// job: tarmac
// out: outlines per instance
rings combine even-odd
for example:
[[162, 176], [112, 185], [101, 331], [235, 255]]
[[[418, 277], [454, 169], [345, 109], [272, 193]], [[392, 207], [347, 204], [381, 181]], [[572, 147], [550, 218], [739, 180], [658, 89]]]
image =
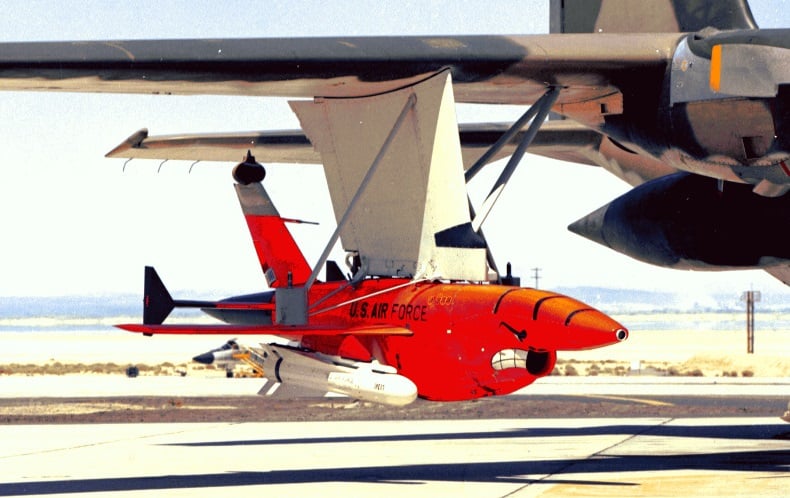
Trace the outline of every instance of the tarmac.
[[[451, 420], [76, 424], [54, 425], [0, 425], [0, 496], [61, 495], [89, 493], [93, 496], [322, 496], [431, 497], [678, 496], [786, 496], [790, 480], [790, 425], [775, 417], [699, 417], [579, 418], [522, 418]], [[259, 379], [206, 379], [100, 376], [92, 381], [74, 376], [46, 379], [27, 378], [27, 383], [4, 377], [3, 397], [12, 396], [17, 389], [32, 397], [42, 389], [57, 396], [73, 396], [89, 390], [99, 397], [135, 388], [140, 395], [162, 395], [176, 389], [204, 396], [255, 392]], [[530, 389], [558, 394], [633, 396], [661, 390], [692, 397], [696, 391], [720, 391], [736, 397], [742, 393], [790, 396], [787, 379], [751, 379], [565, 378], [535, 384]]]
[[790, 462], [790, 426], [774, 418], [669, 419], [665, 418], [612, 419], [532, 419], [268, 423], [57, 425], [0, 426], [0, 496], [59, 495], [90, 492], [92, 496], [344, 496], [409, 497], [700, 496], [787, 496]]
[[[257, 378], [226, 379], [221, 373], [211, 377], [186, 376], [143, 376], [128, 378], [122, 375], [90, 374], [69, 375], [13, 375], [0, 377], [0, 398], [41, 397], [97, 397], [120, 396], [237, 396], [256, 395], [265, 381]], [[787, 396], [790, 401], [790, 377], [721, 377], [621, 376], [550, 376], [542, 378], [514, 394], [541, 395], [572, 395], [583, 394], [632, 396], [637, 395], [668, 395], [743, 396], [748, 395]]]

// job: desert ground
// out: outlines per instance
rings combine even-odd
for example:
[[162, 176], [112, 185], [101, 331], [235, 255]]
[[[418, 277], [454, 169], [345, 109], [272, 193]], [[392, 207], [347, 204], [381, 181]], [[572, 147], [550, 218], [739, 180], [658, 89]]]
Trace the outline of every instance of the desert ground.
[[[310, 419], [358, 419], [392, 417], [405, 419], [534, 416], [549, 413], [571, 413], [589, 416], [610, 416], [621, 412], [624, 416], [655, 415], [660, 411], [672, 416], [694, 414], [694, 409], [675, 413], [679, 408], [631, 405], [627, 408], [620, 402], [603, 399], [588, 399], [580, 402], [564, 399], [541, 399], [539, 403], [524, 397], [488, 399], [462, 403], [438, 404], [419, 400], [408, 407], [396, 410], [345, 399], [295, 401], [278, 401], [252, 396], [256, 388], [241, 396], [233, 386], [241, 380], [227, 379], [225, 369], [193, 363], [191, 357], [221, 345], [227, 337], [143, 337], [109, 328], [83, 330], [78, 327], [62, 330], [35, 322], [29, 332], [0, 332], [4, 346], [0, 356], [0, 389], [39, 377], [60, 378], [69, 385], [90, 384], [91, 379], [125, 378], [128, 366], [136, 366], [141, 377], [156, 377], [163, 380], [188, 377], [193, 384], [202, 378], [209, 382], [220, 382], [220, 393], [227, 388], [227, 396], [218, 395], [207, 398], [175, 390], [172, 396], [141, 396], [123, 392], [99, 396], [73, 396], [65, 398], [59, 393], [48, 394], [0, 396], [0, 423], [90, 422], [206, 420], [291, 420], [308, 410]], [[790, 331], [788, 314], [763, 317], [756, 330], [754, 354], [746, 354], [746, 335], [741, 313], [625, 315], [617, 318], [630, 329], [628, 341], [610, 347], [585, 351], [560, 352], [552, 376], [567, 377], [675, 377], [783, 379], [790, 377]], [[249, 377], [253, 372], [242, 364], [232, 371], [235, 377]], [[750, 408], [721, 406], [721, 414], [748, 412]], [[247, 337], [238, 339], [252, 345], [265, 338]]]

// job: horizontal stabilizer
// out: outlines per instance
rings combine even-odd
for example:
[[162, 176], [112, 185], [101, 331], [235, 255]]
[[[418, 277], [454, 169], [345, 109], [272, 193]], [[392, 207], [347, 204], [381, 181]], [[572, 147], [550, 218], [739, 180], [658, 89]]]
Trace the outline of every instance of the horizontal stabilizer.
[[353, 327], [349, 328], [314, 326], [300, 327], [280, 326], [205, 324], [182, 324], [172, 325], [150, 324], [121, 324], [115, 326], [121, 329], [146, 335], [163, 334], [206, 335], [275, 335], [285, 337], [362, 335], [367, 336], [407, 336], [412, 335], [412, 331], [404, 327], [382, 326]]

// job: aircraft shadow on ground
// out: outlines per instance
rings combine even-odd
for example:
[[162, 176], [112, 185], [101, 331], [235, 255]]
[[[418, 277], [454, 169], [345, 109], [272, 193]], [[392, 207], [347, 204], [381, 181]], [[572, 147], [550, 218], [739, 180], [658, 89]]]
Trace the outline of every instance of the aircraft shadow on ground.
[[[251, 486], [257, 485], [326, 483], [330, 482], [367, 483], [400, 483], [409, 487], [431, 481], [529, 484], [539, 482], [543, 484], [567, 484], [597, 486], [637, 486], [638, 483], [597, 480], [577, 480], [563, 477], [583, 473], [618, 473], [637, 471], [655, 471], [694, 470], [760, 472], [785, 472], [790, 462], [790, 450], [773, 450], [767, 451], [726, 452], [692, 455], [628, 455], [589, 459], [569, 459], [522, 461], [447, 463], [346, 468], [280, 470], [264, 472], [235, 472], [208, 474], [192, 474], [21, 482], [0, 484], [0, 496], [38, 495], [85, 492], [105, 492]], [[545, 479], [532, 479], [528, 475], [550, 475]]]
[[330, 436], [314, 437], [196, 442], [188, 443], [176, 443], [171, 446], [207, 447], [306, 444], [388, 442], [431, 441], [477, 439], [537, 438], [542, 437], [576, 437], [606, 435], [621, 435], [699, 438], [752, 440], [790, 439], [790, 427], [786, 424], [752, 425], [707, 425], [703, 426], [640, 424], [628, 425], [617, 425], [571, 428], [526, 428], [492, 432], [488, 431], [455, 433], [399, 434], [347, 436]]
[[[209, 474], [187, 474], [110, 478], [72, 479], [0, 483], [0, 496], [42, 495], [64, 493], [227, 487], [280, 484], [301, 484], [339, 482], [419, 484], [432, 481], [529, 484], [537, 482], [544, 484], [569, 484], [595, 486], [635, 486], [639, 483], [605, 481], [606, 474], [616, 472], [693, 470], [785, 473], [790, 462], [790, 449], [760, 451], [735, 451], [697, 454], [641, 455], [609, 455], [593, 458], [488, 462], [438, 463], [389, 466], [345, 467], [322, 469], [301, 469], [258, 472], [228, 472]], [[726, 425], [716, 426], [615, 425], [609, 426], [571, 429], [555, 428], [517, 429], [499, 432], [475, 432], [456, 434], [417, 434], [306, 438], [194, 443], [185, 443], [186, 446], [213, 446], [411, 441], [435, 440], [552, 437], [565, 436], [574, 437], [611, 434], [763, 440], [787, 437], [787, 425]], [[572, 475], [601, 473], [603, 480], [574, 480]], [[535, 475], [552, 477], [542, 479], [529, 478]]]

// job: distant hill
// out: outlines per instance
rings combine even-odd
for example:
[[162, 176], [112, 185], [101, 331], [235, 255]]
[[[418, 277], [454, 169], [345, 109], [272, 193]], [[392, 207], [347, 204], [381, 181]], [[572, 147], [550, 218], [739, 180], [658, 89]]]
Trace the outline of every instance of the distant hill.
[[[745, 309], [745, 304], [741, 299], [742, 293], [714, 293], [707, 295], [691, 295], [680, 292], [657, 292], [644, 290], [624, 289], [615, 289], [600, 287], [565, 287], [552, 290], [571, 296], [595, 307], [610, 313], [665, 312], [703, 312], [736, 311]], [[786, 294], [774, 295], [763, 293], [761, 301], [755, 306], [762, 311], [790, 311], [790, 303]]]
[[95, 318], [142, 315], [142, 303], [141, 296], [125, 295], [95, 296], [35, 297], [6, 297], [0, 298], [0, 318], [58, 317], [59, 318]]
[[[615, 289], [600, 287], [564, 287], [551, 290], [571, 296], [608, 313], [694, 312], [736, 311], [746, 309], [740, 294], [714, 294], [707, 296], [689, 296], [679, 292], [675, 293], [628, 289]], [[141, 295], [121, 294], [101, 296], [31, 297], [0, 297], [0, 319], [42, 317], [73, 318], [133, 317], [142, 315]], [[775, 296], [763, 293], [761, 301], [757, 305], [758, 310], [769, 311], [790, 311], [790, 304], [785, 294]]]

